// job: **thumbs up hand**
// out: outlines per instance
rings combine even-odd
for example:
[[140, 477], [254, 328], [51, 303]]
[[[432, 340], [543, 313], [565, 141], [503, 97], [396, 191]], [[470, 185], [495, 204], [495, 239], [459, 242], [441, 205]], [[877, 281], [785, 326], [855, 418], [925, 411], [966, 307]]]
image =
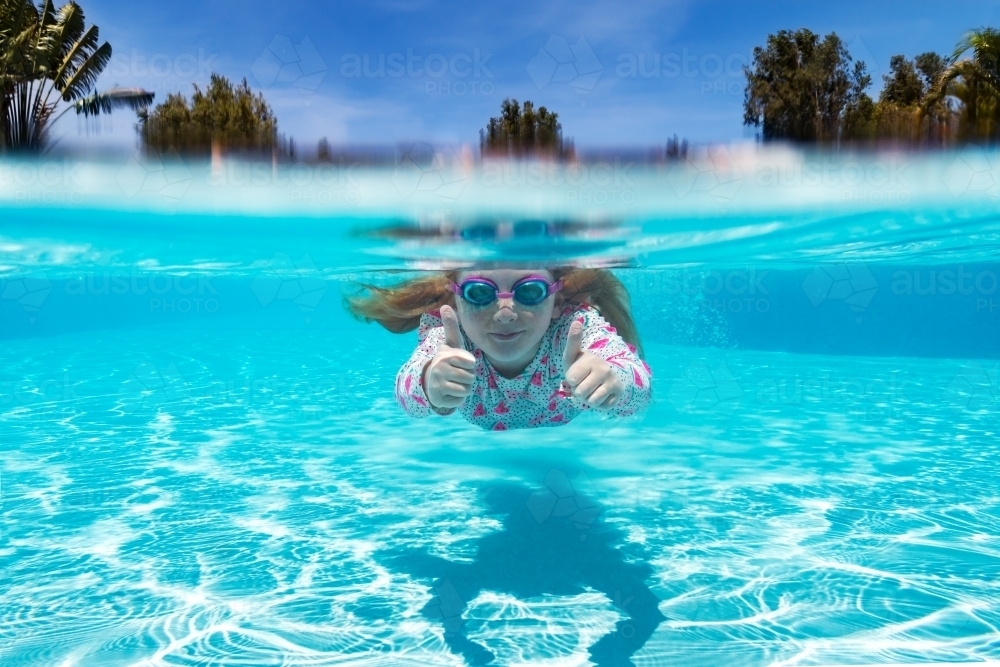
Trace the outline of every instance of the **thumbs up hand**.
[[456, 408], [471, 394], [475, 380], [474, 372], [476, 361], [474, 356], [463, 347], [462, 336], [457, 317], [453, 308], [446, 305], [441, 307], [441, 318], [444, 326], [445, 340], [439, 347], [437, 353], [425, 366], [422, 381], [424, 390], [432, 406], [440, 410]]
[[565, 373], [565, 383], [573, 397], [598, 410], [605, 411], [612, 409], [618, 402], [624, 393], [625, 389], [620, 379], [607, 362], [592, 353], [582, 350], [583, 324], [575, 320], [570, 326], [563, 358]]

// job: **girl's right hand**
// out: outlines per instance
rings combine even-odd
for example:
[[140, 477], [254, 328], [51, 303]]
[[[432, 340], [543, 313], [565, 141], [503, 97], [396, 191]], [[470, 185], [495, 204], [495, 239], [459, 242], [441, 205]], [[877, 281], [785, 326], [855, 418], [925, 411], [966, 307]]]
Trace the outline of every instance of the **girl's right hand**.
[[451, 409], [459, 407], [472, 392], [475, 377], [474, 372], [476, 361], [474, 356], [463, 347], [462, 338], [456, 313], [451, 306], [445, 305], [439, 309], [445, 332], [445, 341], [438, 349], [437, 353], [425, 366], [422, 380], [425, 393], [433, 407], [439, 409]]

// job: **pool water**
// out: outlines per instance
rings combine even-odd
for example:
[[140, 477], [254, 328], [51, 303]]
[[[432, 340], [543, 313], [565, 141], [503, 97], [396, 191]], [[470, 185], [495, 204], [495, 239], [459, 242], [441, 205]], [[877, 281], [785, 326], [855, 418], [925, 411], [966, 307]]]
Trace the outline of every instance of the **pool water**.
[[[0, 556], [0, 661], [4, 665], [630, 665], [805, 665], [971, 663], [1000, 660], [1000, 292], [1000, 224], [992, 178], [996, 155], [981, 151], [909, 159], [907, 199], [809, 182], [773, 183], [760, 175], [788, 155], [701, 162], [632, 174], [632, 201], [589, 207], [598, 197], [513, 183], [476, 200], [484, 181], [474, 171], [462, 197], [401, 189], [397, 173], [358, 173], [355, 201], [340, 203], [289, 194], [284, 184], [216, 183], [207, 166], [181, 165], [192, 184], [181, 197], [164, 198], [162, 184], [182, 182], [166, 172], [159, 189], [113, 191], [101, 174], [133, 175], [131, 163], [85, 165], [73, 178], [79, 194], [59, 201], [51, 184], [16, 164], [0, 180], [0, 489], [3, 499]], [[643, 415], [618, 421], [587, 413], [561, 428], [486, 433], [454, 417], [412, 421], [395, 404], [392, 379], [416, 340], [351, 320], [340, 301], [355, 279], [392, 280], [385, 270], [457, 265], [470, 260], [611, 265], [629, 289], [654, 383], [653, 406]], [[547, 233], [525, 237], [452, 233], [528, 217], [547, 221]], [[371, 235], [387, 228], [424, 231], [406, 238]], [[961, 165], [972, 165], [965, 190], [954, 186]], [[552, 221], [582, 220], [581, 229]]]

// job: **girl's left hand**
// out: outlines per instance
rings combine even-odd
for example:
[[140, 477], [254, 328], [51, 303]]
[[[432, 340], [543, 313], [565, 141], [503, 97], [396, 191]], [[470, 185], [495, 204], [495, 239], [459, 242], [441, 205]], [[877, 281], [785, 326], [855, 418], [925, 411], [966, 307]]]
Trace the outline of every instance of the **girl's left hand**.
[[564, 355], [565, 380], [573, 397], [600, 411], [606, 411], [615, 407], [624, 393], [625, 388], [618, 376], [607, 362], [592, 353], [582, 350], [583, 323], [575, 320], [570, 327]]

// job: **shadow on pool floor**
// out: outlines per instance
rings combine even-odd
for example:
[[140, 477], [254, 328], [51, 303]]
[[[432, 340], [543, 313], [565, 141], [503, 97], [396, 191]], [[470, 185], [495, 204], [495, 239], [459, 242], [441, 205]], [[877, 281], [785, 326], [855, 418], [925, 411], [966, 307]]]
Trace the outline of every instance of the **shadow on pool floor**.
[[658, 609], [659, 600], [645, 583], [654, 571], [644, 562], [626, 562], [622, 551], [614, 546], [623, 542], [623, 532], [599, 520], [600, 507], [579, 494], [574, 494], [566, 476], [554, 470], [547, 475], [545, 487], [538, 490], [507, 482], [482, 485], [479, 490], [490, 514], [503, 514], [503, 529], [475, 541], [477, 555], [472, 563], [455, 563], [414, 549], [383, 552], [380, 556], [390, 569], [433, 581], [434, 596], [421, 611], [425, 617], [443, 623], [447, 645], [472, 665], [490, 665], [496, 657], [485, 647], [466, 637], [464, 614], [468, 603], [485, 590], [509, 594], [522, 600], [547, 595], [577, 595], [589, 588], [602, 592], [627, 618], [618, 621], [615, 628], [589, 647], [590, 660], [601, 666], [632, 666], [631, 656], [644, 645], [664, 618]]

